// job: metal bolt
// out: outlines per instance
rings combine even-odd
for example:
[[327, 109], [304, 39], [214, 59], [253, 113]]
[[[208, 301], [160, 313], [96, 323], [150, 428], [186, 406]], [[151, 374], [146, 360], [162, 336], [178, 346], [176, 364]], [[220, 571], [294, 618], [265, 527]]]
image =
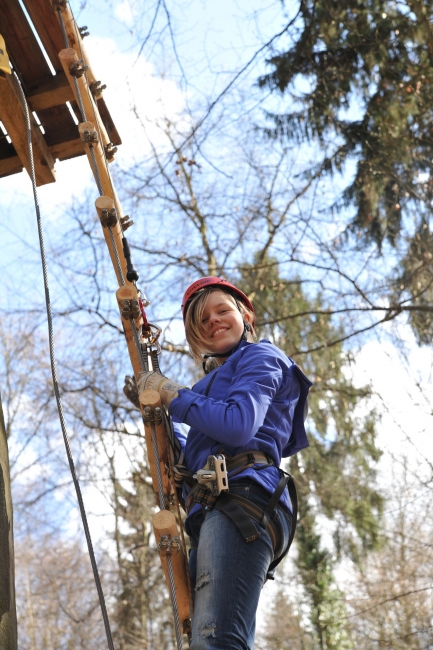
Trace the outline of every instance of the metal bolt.
[[113, 145], [114, 144], [110, 142], [104, 147], [106, 155], [108, 159], [112, 159], [117, 151], [118, 149], [117, 147]]
[[96, 131], [90, 132], [89, 130], [85, 130], [83, 133], [82, 140], [85, 143], [97, 143], [98, 141], [98, 135]]
[[106, 84], [101, 85], [101, 81], [98, 80], [91, 83], [89, 87], [91, 92], [95, 99], [99, 99], [102, 95], [103, 90], [105, 90], [107, 86], [106, 85]]
[[71, 65], [69, 69], [71, 75], [77, 77], [75, 78], [79, 78], [82, 77], [87, 70], [88, 70], [89, 66], [85, 64], [83, 59], [80, 59]]

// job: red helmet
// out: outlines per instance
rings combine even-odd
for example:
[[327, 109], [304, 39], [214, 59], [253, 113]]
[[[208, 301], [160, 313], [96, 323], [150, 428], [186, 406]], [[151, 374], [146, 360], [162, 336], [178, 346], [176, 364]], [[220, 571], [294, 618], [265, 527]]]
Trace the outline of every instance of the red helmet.
[[254, 313], [254, 309], [252, 304], [248, 298], [244, 293], [231, 283], [219, 277], [213, 276], [208, 276], [195, 281], [187, 289], [183, 297], [181, 309], [184, 320], [185, 320], [186, 310], [191, 299], [196, 292], [205, 287], [217, 287], [224, 291], [226, 290], [241, 301], [248, 309]]

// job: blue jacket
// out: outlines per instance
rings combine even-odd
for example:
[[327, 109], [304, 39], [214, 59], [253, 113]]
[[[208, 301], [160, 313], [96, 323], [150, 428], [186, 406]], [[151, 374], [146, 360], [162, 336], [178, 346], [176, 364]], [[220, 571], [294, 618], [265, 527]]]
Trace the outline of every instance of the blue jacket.
[[[185, 450], [185, 465], [194, 473], [206, 464], [208, 455], [215, 454], [236, 455], [246, 451], [261, 451], [272, 458], [276, 465], [257, 471], [251, 468], [236, 474], [236, 480], [247, 477], [253, 479], [272, 494], [277, 486], [280, 476], [278, 470], [282, 457], [289, 457], [308, 446], [304, 425], [304, 410], [309, 389], [312, 384], [291, 359], [269, 341], [263, 340], [257, 344], [242, 341], [223, 365], [214, 370], [189, 389], [181, 389], [178, 397], [171, 402], [169, 410], [174, 423], [187, 423], [190, 427], [187, 437], [175, 425], [175, 432]], [[286, 506], [290, 507], [286, 489], [281, 500]], [[198, 509], [198, 505], [191, 510], [190, 515]], [[204, 395], [209, 386], [208, 396]]]

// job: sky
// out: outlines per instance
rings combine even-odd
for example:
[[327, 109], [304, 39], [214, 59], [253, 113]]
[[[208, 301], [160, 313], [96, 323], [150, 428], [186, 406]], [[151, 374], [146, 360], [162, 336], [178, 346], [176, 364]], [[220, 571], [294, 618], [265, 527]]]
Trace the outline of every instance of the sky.
[[[126, 168], [134, 161], [143, 159], [150, 151], [149, 138], [156, 147], [164, 145], [158, 122], [164, 118], [174, 119], [188, 106], [202, 106], [203, 115], [209, 101], [216, 97], [263, 43], [282, 27], [281, 3], [258, 0], [222, 0], [217, 3], [203, 0], [175, 4], [173, 11], [177, 51], [170, 47], [164, 52], [156, 45], [145, 50], [149, 57], [137, 56], [152, 15], [151, 9], [141, 20], [137, 9], [144, 3], [125, 0], [109, 4], [101, 0], [72, 0], [71, 4], [79, 25], [87, 25], [91, 35], [84, 42], [97, 78], [107, 85], [104, 97], [123, 141], [113, 165]], [[379, 478], [386, 486], [389, 476], [389, 458], [409, 453], [415, 472], [428, 474], [428, 465], [421, 457], [433, 462], [432, 425], [433, 395], [431, 350], [417, 348], [409, 329], [401, 330], [406, 358], [390, 344], [374, 338], [360, 348], [352, 369], [355, 380], [360, 386], [370, 382], [376, 393], [375, 402], [383, 415], [379, 430], [379, 446], [386, 452], [380, 464]], [[0, 294], [1, 309], [8, 309], [19, 300], [42, 299], [43, 292], [37, 246], [37, 235], [30, 180], [25, 172], [0, 180], [0, 268], [3, 278]], [[56, 165], [57, 182], [38, 189], [44, 228], [49, 239], [51, 232], [62, 232], [65, 211], [94, 184], [85, 156]], [[103, 496], [95, 489], [85, 494], [95, 514], [107, 511]], [[106, 523], [97, 515], [91, 521], [93, 534], [100, 539], [105, 535]], [[239, 82], [253, 81], [264, 68], [258, 62]]]

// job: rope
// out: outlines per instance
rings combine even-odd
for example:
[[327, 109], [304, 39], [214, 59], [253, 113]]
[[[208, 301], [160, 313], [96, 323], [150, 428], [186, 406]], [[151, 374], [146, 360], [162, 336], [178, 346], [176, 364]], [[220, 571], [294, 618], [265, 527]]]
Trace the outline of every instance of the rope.
[[103, 592], [96, 561], [81, 491], [70, 447], [63, 410], [58, 381], [55, 354], [52, 315], [46, 258], [39, 202], [37, 192], [32, 143], [30, 116], [25, 95], [18, 77], [15, 73], [25, 113], [30, 170], [37, 221], [45, 295], [49, 340], [50, 360], [53, 385], [65, 447], [72, 478], [76, 492], [90, 559], [98, 595], [107, 638], [109, 650], [114, 650], [112, 636]]

